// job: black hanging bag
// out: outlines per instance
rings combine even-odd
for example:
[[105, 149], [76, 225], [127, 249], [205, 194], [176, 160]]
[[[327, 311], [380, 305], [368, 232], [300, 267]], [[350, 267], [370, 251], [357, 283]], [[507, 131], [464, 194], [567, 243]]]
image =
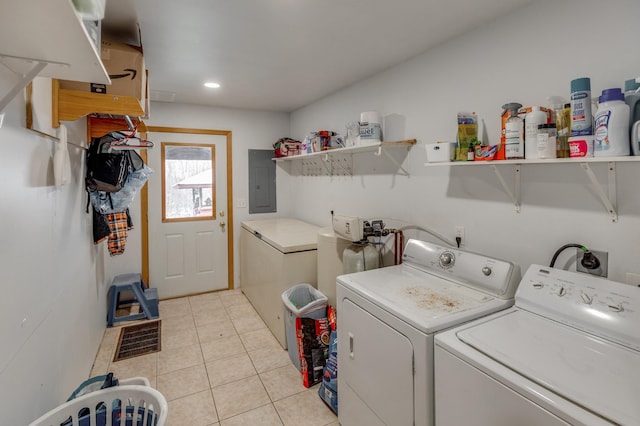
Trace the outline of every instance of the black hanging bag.
[[118, 192], [124, 185], [130, 172], [139, 169], [143, 164], [142, 160], [136, 152], [132, 150], [116, 150], [112, 149], [112, 143], [124, 140], [128, 137], [124, 133], [118, 132], [111, 132], [99, 138], [93, 138], [87, 152], [87, 165], [85, 182], [88, 191]]

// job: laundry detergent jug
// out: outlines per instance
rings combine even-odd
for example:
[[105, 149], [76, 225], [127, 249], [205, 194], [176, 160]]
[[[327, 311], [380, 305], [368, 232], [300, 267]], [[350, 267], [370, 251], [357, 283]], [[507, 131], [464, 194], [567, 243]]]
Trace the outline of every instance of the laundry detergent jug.
[[630, 111], [629, 115], [630, 133], [630, 139], [632, 155], [640, 155], [640, 83], [635, 79], [625, 80], [625, 102], [629, 107]]

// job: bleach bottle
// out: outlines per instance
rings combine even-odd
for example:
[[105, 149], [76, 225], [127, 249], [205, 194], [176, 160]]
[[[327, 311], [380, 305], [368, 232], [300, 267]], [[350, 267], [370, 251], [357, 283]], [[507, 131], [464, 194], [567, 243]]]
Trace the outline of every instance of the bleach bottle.
[[599, 99], [598, 109], [595, 116], [595, 157], [602, 157], [626, 156], [630, 155], [629, 130], [629, 118], [630, 116], [629, 107], [624, 100], [624, 95], [620, 88], [604, 89]]

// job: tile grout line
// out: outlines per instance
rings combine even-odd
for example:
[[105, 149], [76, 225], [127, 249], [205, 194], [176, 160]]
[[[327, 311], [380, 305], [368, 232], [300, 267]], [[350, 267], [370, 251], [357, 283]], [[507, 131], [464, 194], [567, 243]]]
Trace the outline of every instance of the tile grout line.
[[[280, 413], [275, 405], [275, 402], [267, 390], [262, 377], [249, 353], [244, 341], [240, 338], [241, 343], [253, 367], [256, 372], [257, 377], [270, 402], [271, 403], [254, 408], [243, 413], [237, 414], [240, 415], [265, 406], [270, 405], [272, 406], [282, 425], [286, 425]], [[228, 308], [223, 301], [223, 306], [232, 323], [235, 331], [239, 337], [242, 333], [238, 333], [238, 331], [233, 320], [230, 315]], [[252, 331], [250, 331], [243, 333], [246, 334]], [[273, 370], [268, 370], [264, 372], [272, 371]], [[280, 367], [278, 367], [273, 369], [274, 370]], [[232, 418], [236, 416], [230, 417]]]
[[[217, 298], [220, 302], [226, 317], [226, 321], [230, 322], [236, 336], [240, 341], [241, 346], [243, 350], [242, 354], [228, 355], [210, 362], [231, 358], [231, 357], [244, 355], [248, 357], [263, 390], [266, 394], [269, 402], [247, 410], [224, 419], [220, 419], [220, 413], [213, 394], [214, 387], [211, 386], [210, 373], [206, 365], [205, 354], [203, 348], [203, 344], [200, 339], [201, 333], [196, 322], [196, 313], [194, 310], [194, 302], [190, 296], [187, 296], [186, 304], [189, 312], [173, 316], [182, 318], [188, 316], [195, 330], [195, 335], [202, 359], [202, 364], [205, 370], [206, 378], [210, 397], [214, 405], [214, 409], [218, 425], [222, 424], [222, 422], [258, 409], [271, 405], [277, 416], [281, 424], [286, 425], [285, 420], [282, 415], [275, 406], [275, 402], [283, 401], [294, 396], [303, 394], [305, 392], [310, 391], [310, 388], [303, 389], [292, 394], [282, 397], [276, 401], [273, 398], [266, 389], [265, 381], [263, 375], [275, 370], [289, 367], [289, 364], [270, 367], [269, 365], [265, 371], [259, 372], [253, 358], [249, 354], [247, 343], [243, 340], [241, 336], [246, 336], [250, 333], [258, 332], [263, 329], [250, 330], [240, 333], [233, 318], [230, 313], [234, 310], [232, 307], [244, 304], [244, 302], [251, 304], [245, 297], [243, 302], [228, 304], [222, 301], [222, 297], [218, 296]], [[157, 356], [155, 362], [155, 384], [157, 389], [160, 358], [160, 356]], [[243, 380], [247, 379], [247, 377], [235, 380], [218, 386], [223, 386]], [[325, 426], [334, 424], [337, 420], [328, 421]], [[113, 364], [111, 355], [108, 364], [110, 368]], [[183, 398], [196, 393], [180, 396]], [[234, 296], [233, 301], [240, 300]], [[259, 346], [254, 352], [263, 348]], [[265, 330], [269, 331], [265, 323]], [[111, 351], [113, 356], [115, 348]], [[216, 423], [206, 423], [212, 425]], [[233, 314], [237, 317], [239, 315]]]
[[191, 312], [192, 320], [193, 320], [196, 333], [196, 337], [198, 340], [198, 344], [202, 356], [205, 373], [207, 377], [207, 381], [209, 389], [209, 393], [212, 400], [216, 416], [217, 422], [219, 425], [221, 421], [220, 415], [213, 393], [213, 388], [212, 388], [208, 370], [206, 366], [206, 362], [202, 348], [202, 344], [200, 340], [200, 334], [198, 333], [198, 329], [192, 307], [191, 302], [191, 298], [188, 298], [189, 307]]

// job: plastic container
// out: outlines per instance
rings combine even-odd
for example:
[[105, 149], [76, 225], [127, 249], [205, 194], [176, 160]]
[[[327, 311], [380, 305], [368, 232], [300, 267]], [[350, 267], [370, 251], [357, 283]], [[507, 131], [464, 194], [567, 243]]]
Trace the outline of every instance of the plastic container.
[[288, 353], [291, 360], [298, 370], [301, 370], [299, 355], [299, 350], [297, 342], [296, 318], [306, 318], [319, 319], [326, 318], [328, 299], [325, 295], [308, 283], [303, 283], [294, 286], [284, 291], [281, 296], [284, 306], [285, 332]]
[[591, 90], [589, 78], [580, 78], [571, 81], [571, 136], [593, 135], [593, 131], [591, 105]]
[[106, 6], [106, 0], [71, 0], [77, 13], [81, 16], [83, 20], [89, 20], [94, 21], [101, 20], [104, 18]]
[[379, 266], [379, 252], [374, 246], [368, 243], [353, 243], [345, 248], [343, 252], [343, 270], [344, 274], [359, 272], [372, 269], [377, 269]]
[[545, 123], [538, 126], [536, 137], [537, 158], [544, 159], [556, 158], [556, 142], [557, 136], [555, 123]]
[[588, 135], [584, 136], [577, 136], [568, 138], [568, 143], [570, 151], [570, 158], [594, 157], [594, 135]]
[[548, 114], [536, 106], [531, 106], [531, 112], [526, 114], [524, 123], [525, 129], [525, 159], [535, 159], [539, 158], [538, 141], [537, 136], [539, 132], [539, 126], [547, 123]]
[[629, 121], [630, 127], [630, 138], [632, 154], [635, 155], [640, 155], [640, 136], [639, 132], [640, 128], [640, 83], [638, 83], [636, 79], [625, 80], [625, 103], [630, 107], [630, 117]]
[[594, 149], [596, 157], [603, 157], [626, 156], [630, 155], [629, 128], [629, 106], [624, 101], [624, 95], [620, 88], [604, 89], [599, 99], [599, 105], [595, 117], [595, 144]]
[[123, 414], [123, 410], [126, 414], [126, 424], [136, 426], [164, 426], [166, 422], [168, 413], [168, 403], [162, 394], [151, 387], [138, 385], [125, 385], [112, 387], [86, 394], [67, 402], [48, 412], [33, 422], [28, 426], [42, 426], [61, 425], [70, 426], [91, 425], [102, 426], [116, 424], [120, 424], [119, 420]]
[[359, 140], [359, 144], [364, 145], [382, 142], [381, 115], [376, 111], [362, 112], [359, 124], [360, 133]]
[[503, 110], [503, 116], [508, 115], [504, 124], [505, 146], [505, 151], [506, 159], [523, 159], [525, 154], [524, 149], [524, 122], [518, 115], [518, 109], [522, 107], [522, 105], [518, 103], [510, 103], [502, 106]]
[[547, 99], [552, 112], [551, 116], [552, 122], [556, 124], [557, 135], [556, 142], [556, 158], [570, 158], [570, 153], [568, 143], [568, 139], [571, 135], [571, 131], [570, 124], [571, 120], [570, 103], [567, 103], [563, 97], [556, 96], [552, 96]]

